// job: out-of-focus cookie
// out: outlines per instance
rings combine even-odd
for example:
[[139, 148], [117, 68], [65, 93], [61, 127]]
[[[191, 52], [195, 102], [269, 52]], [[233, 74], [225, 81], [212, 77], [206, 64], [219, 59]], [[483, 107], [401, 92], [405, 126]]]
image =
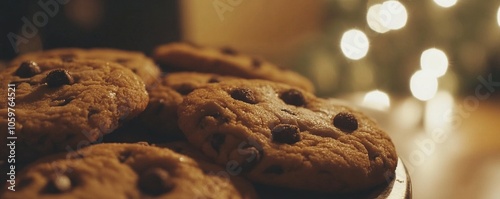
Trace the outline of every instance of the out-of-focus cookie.
[[36, 198], [159, 198], [187, 198], [226, 198], [230, 199], [249, 198], [255, 198], [255, 193], [251, 192], [252, 188], [248, 190], [242, 190], [250, 187], [239, 187], [226, 178], [204, 172], [196, 161], [186, 156], [178, 154], [168, 149], [137, 143], [139, 144], [99, 144], [87, 147], [72, 153], [58, 155], [45, 158], [27, 167], [19, 176], [18, 185], [15, 192], [10, 191], [4, 192], [1, 198], [15, 199]]
[[53, 58], [57, 58], [67, 62], [77, 59], [97, 59], [121, 64], [130, 69], [144, 81], [146, 86], [150, 86], [153, 85], [161, 73], [160, 69], [156, 65], [153, 60], [147, 57], [143, 53], [136, 51], [130, 51], [107, 48], [79, 49], [81, 48], [60, 48], [50, 50], [33, 52], [20, 55], [10, 63], [14, 65], [17, 65], [25, 61], [36, 61], [42, 59]]
[[260, 80], [231, 80], [199, 88], [187, 95], [178, 110], [180, 127], [190, 142], [219, 164], [230, 169], [230, 173], [246, 175], [250, 179], [259, 183], [302, 190], [336, 193], [359, 191], [387, 182], [387, 178], [393, 174], [397, 163], [397, 157], [394, 146], [387, 134], [381, 130], [373, 120], [353, 109], [315, 96], [296, 87]]
[[253, 185], [246, 179], [241, 175], [233, 175], [228, 172], [228, 168], [220, 166], [214, 163], [198, 149], [197, 149], [187, 142], [185, 141], [177, 141], [173, 142], [165, 143], [155, 145], [161, 147], [165, 147], [175, 152], [189, 157], [196, 161], [205, 174], [212, 175], [216, 175], [230, 180], [232, 184], [239, 188], [240, 192], [244, 195], [250, 198], [257, 198]]
[[156, 48], [153, 54], [153, 58], [158, 62], [166, 67], [174, 70], [202, 72], [241, 77], [247, 79], [262, 79], [289, 84], [314, 93], [313, 84], [308, 79], [293, 71], [281, 68], [267, 61], [249, 56], [241, 54], [234, 50], [229, 48], [218, 49], [206, 47], [201, 47], [185, 43], [169, 43]]
[[[148, 100], [148, 96], [143, 82], [131, 71], [119, 64], [97, 60], [75, 60], [71, 62], [66, 62], [60, 59], [46, 59], [35, 62], [31, 61], [11, 66], [0, 72], [1, 80], [1, 86], [0, 95], [6, 97], [0, 98], [0, 128], [7, 130], [9, 125], [16, 128], [9, 128], [9, 136], [0, 136], [0, 142], [4, 147], [7, 142], [15, 141], [16, 146], [16, 161], [31, 161], [44, 155], [61, 151], [73, 150], [101, 140], [103, 135], [111, 132], [123, 123], [136, 116], [146, 108]], [[0, 150], [1, 157], [7, 157], [8, 150]], [[6, 138], [15, 136], [15, 140]]]
[[147, 107], [145, 111], [141, 113], [138, 119], [142, 125], [153, 133], [153, 137], [156, 137], [161, 140], [178, 140], [183, 138], [184, 136], [178, 127], [177, 120], [177, 109], [180, 103], [182, 103], [184, 96], [188, 94], [197, 88], [222, 81], [233, 79], [239, 79], [235, 77], [223, 76], [215, 74], [190, 72], [178, 72], [174, 73], [169, 73], [164, 76], [157, 85], [153, 86], [149, 91], [150, 99]]

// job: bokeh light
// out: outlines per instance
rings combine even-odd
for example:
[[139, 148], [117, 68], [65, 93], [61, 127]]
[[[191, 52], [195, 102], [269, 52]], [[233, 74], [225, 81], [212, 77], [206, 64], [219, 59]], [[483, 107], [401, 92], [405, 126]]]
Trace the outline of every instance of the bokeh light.
[[359, 30], [355, 29], [351, 29], [351, 30], [346, 31], [343, 35], [341, 39], [341, 49], [344, 55], [348, 58], [354, 60], [358, 60], [366, 56], [367, 53], [369, 48], [369, 42], [368, 38], [365, 33]]
[[426, 50], [421, 54], [420, 63], [422, 70], [428, 72], [436, 77], [438, 77], [443, 76], [446, 72], [448, 68], [448, 64], [449, 64], [447, 55], [441, 50], [435, 48], [431, 48]]
[[370, 6], [367, 12], [367, 14], [366, 18], [368, 26], [374, 31], [380, 33], [384, 33], [390, 30], [389, 28], [381, 24], [382, 17], [380, 13], [381, 4], [376, 4], [371, 6]]
[[404, 5], [398, 1], [387, 1], [382, 4], [382, 5], [380, 9], [380, 15], [382, 16], [386, 16], [389, 18], [382, 18], [381, 21], [384, 26], [392, 30], [396, 30], [401, 28], [405, 26], [408, 18], [408, 15], [406, 9]]
[[432, 74], [426, 71], [420, 70], [413, 74], [410, 80], [410, 89], [414, 97], [422, 101], [426, 101], [433, 98], [435, 95], [438, 89], [438, 81], [435, 75]]
[[456, 4], [457, 2], [457, 0], [434, 0], [435, 3], [440, 6], [443, 7], [447, 8], [452, 6]]
[[500, 8], [499, 6], [497, 13], [497, 22], [500, 27]]
[[449, 118], [445, 117], [446, 115], [453, 112], [454, 108], [454, 99], [451, 93], [447, 91], [439, 91], [434, 98], [428, 101], [425, 106], [425, 112], [424, 125], [427, 131], [431, 131], [437, 128], [442, 128], [444, 129], [450, 127]]
[[363, 101], [363, 105], [373, 108], [381, 110], [387, 110], [390, 106], [390, 99], [387, 93], [378, 90], [374, 90], [365, 94]]
[[396, 30], [401, 28], [405, 26], [408, 18], [408, 14], [405, 6], [398, 1], [387, 1], [381, 4], [375, 4], [371, 6], [368, 10], [366, 18], [368, 24], [371, 29], [375, 31], [380, 33], [384, 33], [390, 30]]

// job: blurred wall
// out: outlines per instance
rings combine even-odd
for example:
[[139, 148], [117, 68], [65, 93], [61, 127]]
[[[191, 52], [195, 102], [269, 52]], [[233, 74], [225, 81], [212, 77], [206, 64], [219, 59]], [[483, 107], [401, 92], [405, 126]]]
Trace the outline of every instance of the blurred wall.
[[311, 40], [320, 33], [324, 19], [324, 1], [301, 1], [279, 0], [266, 1], [244, 0], [208, 0], [204, 1], [194, 0], [185, 0], [180, 2], [182, 9], [182, 39], [203, 45], [216, 46], [230, 46], [247, 53], [263, 56], [281, 65], [289, 65], [290, 57], [294, 56], [302, 45]]
[[10, 59], [18, 54], [37, 50], [64, 47], [80, 47], [84, 48], [97, 47], [108, 47], [149, 52], [159, 44], [174, 41], [180, 39], [180, 28], [178, 0], [150, 0], [146, 1], [126, 0], [24, 0], [9, 1], [2, 0], [0, 4], [0, 59]]

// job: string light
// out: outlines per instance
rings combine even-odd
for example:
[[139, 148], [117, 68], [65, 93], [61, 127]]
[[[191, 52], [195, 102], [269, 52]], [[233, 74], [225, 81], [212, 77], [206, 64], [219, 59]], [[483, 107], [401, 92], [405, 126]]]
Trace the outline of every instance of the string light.
[[457, 0], [434, 0], [435, 3], [440, 6], [446, 8], [450, 7], [456, 4], [457, 2]]
[[354, 60], [358, 60], [366, 56], [367, 53], [369, 48], [369, 42], [368, 38], [365, 33], [359, 30], [355, 29], [351, 29], [351, 30], [346, 31], [343, 35], [341, 39], [341, 49], [344, 55], [348, 58]]
[[436, 77], [440, 77], [444, 75], [446, 72], [448, 68], [448, 58], [446, 54], [441, 50], [436, 48], [431, 48], [426, 50], [421, 54], [420, 63], [422, 70], [428, 72]]

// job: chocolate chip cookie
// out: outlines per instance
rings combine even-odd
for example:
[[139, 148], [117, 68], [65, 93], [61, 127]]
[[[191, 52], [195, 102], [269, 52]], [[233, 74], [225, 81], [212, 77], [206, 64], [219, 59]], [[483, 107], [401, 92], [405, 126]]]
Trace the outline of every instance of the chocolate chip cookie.
[[252, 187], [239, 187], [226, 178], [204, 172], [196, 161], [186, 156], [178, 154], [168, 149], [138, 143], [136, 144], [99, 144], [87, 147], [72, 153], [66, 153], [45, 158], [27, 167], [19, 176], [18, 185], [15, 192], [7, 191], [0, 197], [10, 199], [23, 198], [226, 198], [230, 199], [249, 198], [255, 198]]
[[241, 77], [247, 79], [264, 79], [296, 86], [313, 93], [314, 89], [313, 84], [306, 78], [295, 72], [277, 66], [265, 60], [241, 54], [234, 50], [229, 48], [215, 49], [216, 48], [201, 47], [185, 43], [171, 43], [157, 47], [153, 54], [153, 58], [158, 62], [166, 67], [174, 70], [203, 72], [214, 73], [224, 75]]
[[97, 59], [121, 64], [130, 69], [144, 81], [147, 86], [153, 85], [161, 73], [159, 67], [157, 67], [153, 60], [145, 56], [143, 53], [135, 51], [130, 51], [106, 48], [81, 49], [79, 48], [61, 48], [59, 49], [55, 49], [30, 53], [20, 55], [10, 63], [14, 65], [17, 65], [25, 61], [36, 61], [40, 59], [53, 58], [57, 58], [67, 62], [77, 59]]
[[322, 192], [351, 192], [366, 189], [384, 183], [394, 172], [397, 162], [395, 148], [389, 136], [378, 127], [376, 123], [365, 115], [351, 108], [315, 96], [298, 88], [282, 84], [261, 80], [229, 80], [199, 88], [187, 95], [178, 110], [180, 127], [190, 142], [219, 164], [225, 166], [229, 172], [235, 175], [243, 174], [255, 182], [276, 186]]
[[240, 192], [245, 193], [243, 194], [250, 197], [248, 198], [257, 198], [254, 187], [247, 179], [242, 176], [235, 175], [231, 175], [227, 172], [227, 168], [218, 165], [214, 163], [206, 156], [199, 150], [194, 147], [186, 141], [177, 141], [155, 145], [163, 148], [165, 147], [177, 153], [188, 156], [197, 162], [199, 166], [206, 174], [215, 175], [225, 178], [231, 181], [232, 184], [239, 188]]
[[[123, 123], [134, 117], [144, 110], [148, 101], [148, 96], [143, 81], [130, 70], [119, 64], [97, 60], [75, 60], [68, 62], [58, 59], [46, 59], [35, 62], [27, 61], [20, 64], [11, 66], [0, 72], [1, 80], [0, 95], [5, 97], [0, 98], [0, 128], [7, 130], [9, 126], [13, 126], [10, 136], [18, 139], [7, 140], [7, 136], [0, 136], [0, 143], [5, 146], [5, 142], [16, 142], [16, 161], [29, 161], [44, 155], [60, 151], [75, 150], [96, 141], [100, 141], [103, 135], [111, 132]], [[7, 151], [3, 149], [0, 153], [2, 157], [6, 157]], [[9, 99], [7, 92], [14, 93]], [[7, 113], [12, 112], [16, 115], [11, 115]]]
[[188, 94], [197, 88], [209, 84], [218, 83], [218, 82], [231, 79], [238, 79], [234, 77], [224, 76], [214, 74], [190, 72], [178, 72], [174, 73], [169, 73], [164, 76], [159, 83], [149, 90], [150, 98], [147, 108], [139, 117], [139, 121], [156, 135], [153, 136], [163, 140], [177, 140], [184, 137], [177, 124], [177, 109], [179, 105], [183, 100], [184, 96]]

